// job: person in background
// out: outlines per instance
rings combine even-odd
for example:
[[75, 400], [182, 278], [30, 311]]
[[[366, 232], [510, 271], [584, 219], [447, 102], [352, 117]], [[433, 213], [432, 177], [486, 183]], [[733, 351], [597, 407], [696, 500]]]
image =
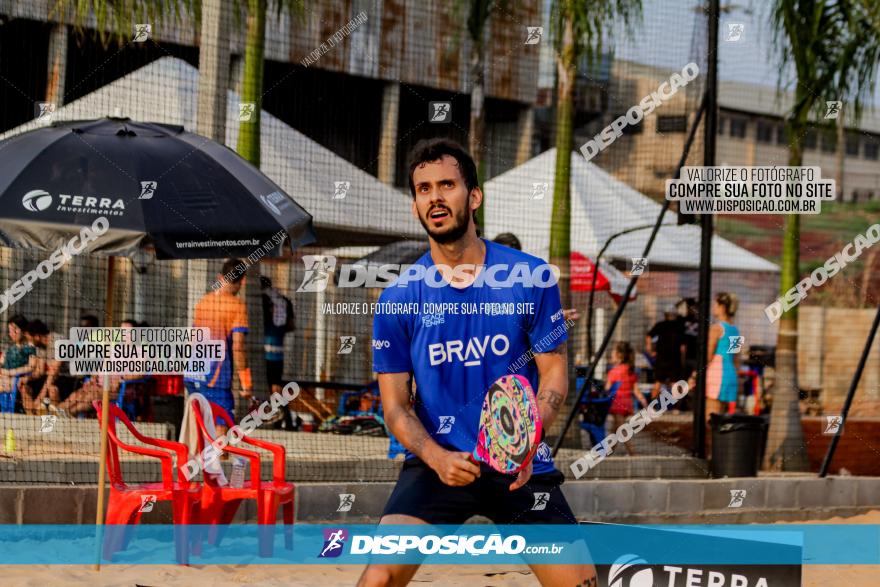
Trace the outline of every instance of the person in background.
[[30, 357], [36, 353], [36, 349], [29, 343], [26, 334], [28, 323], [27, 319], [21, 314], [15, 314], [7, 320], [7, 331], [12, 344], [3, 351], [0, 361], [0, 392], [11, 392], [15, 377], [30, 372]]
[[680, 323], [684, 339], [685, 351], [683, 366], [683, 376], [688, 375], [697, 369], [698, 349], [699, 322], [697, 316], [697, 304], [695, 298], [683, 298], [677, 303], [678, 319]]
[[[697, 302], [694, 297], [683, 298], [678, 302], [677, 307], [685, 345], [685, 353], [683, 363], [682, 379], [691, 377], [696, 371], [698, 367], [699, 339], [699, 326]], [[686, 396], [676, 403], [675, 408], [680, 411], [690, 410], [691, 396]]]
[[95, 328], [99, 327], [99, 320], [96, 316], [89, 314], [85, 314], [80, 317], [79, 322], [79, 328]]
[[[267, 378], [271, 393], [281, 393], [284, 382], [283, 378], [284, 358], [284, 338], [286, 334], [294, 331], [295, 325], [295, 319], [292, 302], [275, 288], [268, 277], [260, 276], [263, 312], [265, 361]], [[293, 429], [294, 425], [287, 405], [281, 408], [281, 417], [275, 424], [275, 428]]]
[[39, 395], [46, 377], [46, 338], [49, 330], [41, 320], [28, 321], [25, 331], [25, 335], [28, 342], [35, 350], [34, 354], [29, 357], [28, 366], [28, 372], [19, 379], [19, 390], [22, 407], [25, 413], [31, 415], [36, 414], [39, 403], [35, 400]]
[[[638, 390], [637, 381], [634, 364], [634, 352], [630, 344], [624, 341], [618, 341], [613, 348], [611, 361], [613, 365], [607, 376], [605, 388], [608, 393], [615, 383], [620, 383], [609, 411], [613, 418], [614, 429], [617, 430], [633, 412], [633, 398], [643, 407], [647, 407], [647, 402]], [[624, 444], [629, 455], [633, 455], [634, 451], [631, 441]]]
[[[237, 371], [241, 387], [240, 399], [249, 400], [253, 398], [251, 370], [248, 366], [245, 345], [245, 337], [249, 329], [245, 302], [237, 296], [245, 282], [244, 264], [240, 259], [230, 258], [225, 261], [218, 276], [219, 288], [203, 296], [195, 308], [193, 326], [209, 328], [212, 340], [224, 340], [226, 344], [225, 358], [221, 361], [212, 361], [207, 375], [187, 374], [183, 380], [188, 393], [202, 393], [209, 401], [220, 405], [232, 419], [234, 412], [233, 381], [233, 370]], [[225, 434], [226, 424], [219, 418], [215, 418], [217, 434]]]
[[[493, 242], [518, 250], [522, 250], [521, 244], [518, 238], [512, 233], [499, 233], [493, 240]], [[575, 308], [563, 309], [563, 318], [565, 322], [572, 320], [577, 321], [580, 317], [579, 311]]]
[[23, 400], [29, 400], [31, 410], [25, 405], [26, 413], [36, 413], [43, 407], [56, 406], [61, 402], [67, 399], [76, 389], [79, 379], [69, 374], [69, 362], [55, 360], [55, 342], [67, 338], [56, 332], [50, 332], [49, 328], [40, 319], [30, 322], [28, 329], [31, 340], [36, 349], [36, 355], [31, 358], [32, 366], [32, 374], [29, 379], [30, 394], [23, 394]]
[[730, 403], [736, 402], [738, 393], [738, 373], [740, 365], [740, 350], [742, 343], [739, 329], [731, 323], [738, 308], [738, 297], [732, 293], [722, 292], [716, 295], [712, 310], [716, 323], [710, 326], [707, 362], [706, 381], [706, 417], [713, 413], [725, 413]]
[[522, 250], [521, 244], [518, 238], [512, 233], [499, 233], [492, 241], [517, 250]]
[[678, 319], [676, 307], [668, 307], [664, 313], [664, 320], [656, 323], [647, 334], [645, 339], [647, 352], [653, 359], [654, 386], [652, 390], [652, 398], [658, 397], [662, 386], [669, 385], [681, 377], [684, 358], [686, 349], [682, 326]]
[[[57, 397], [59, 391], [56, 386], [60, 362], [55, 360], [49, 361], [49, 354], [54, 352], [54, 339], [50, 339], [49, 330], [45, 323], [40, 320], [35, 320], [28, 323], [26, 331], [26, 335], [29, 342], [34, 348], [35, 352], [29, 359], [28, 375], [21, 378], [20, 389], [22, 405], [26, 414], [37, 414], [41, 407], [44, 407], [44, 398], [48, 398], [47, 382], [51, 382], [49, 372], [52, 371], [51, 384]], [[66, 396], [73, 391], [72, 387], [66, 390]], [[51, 400], [46, 399], [45, 404], [49, 404]], [[51, 341], [52, 349], [48, 348]]]
[[[81, 386], [56, 405], [51, 404], [50, 400], [49, 410], [62, 416], [78, 416], [82, 414], [92, 418], [96, 416], [92, 401], [103, 399], [103, 389], [105, 377], [108, 378], [109, 386], [108, 399], [115, 402], [117, 398], [123, 380], [133, 380], [142, 378], [144, 374], [113, 374], [100, 373], [89, 376]], [[120, 328], [134, 328], [137, 323], [132, 320], [123, 320], [120, 324]], [[95, 326], [84, 326], [81, 319], [80, 327], [97, 327]], [[127, 393], [131, 388], [127, 387]]]

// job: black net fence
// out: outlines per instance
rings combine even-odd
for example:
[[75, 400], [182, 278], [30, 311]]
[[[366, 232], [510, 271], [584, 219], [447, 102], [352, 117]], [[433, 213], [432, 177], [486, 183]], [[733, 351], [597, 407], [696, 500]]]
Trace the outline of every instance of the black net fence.
[[[0, 290], [7, 292], [3, 318], [21, 315], [29, 326], [3, 334], [5, 391], [12, 391], [0, 417], [0, 430], [5, 436], [0, 481], [24, 483], [95, 483], [100, 432], [91, 400], [100, 398], [102, 384], [92, 378], [55, 372], [42, 329], [64, 337], [90, 315], [99, 326], [176, 327], [211, 325], [224, 337], [248, 328], [244, 347], [259, 402], [292, 381], [301, 389], [287, 416], [259, 427], [252, 436], [285, 445], [288, 478], [297, 481], [381, 481], [395, 479], [403, 453], [384, 420], [373, 364], [373, 311], [383, 289], [371, 283], [382, 266], [411, 264], [427, 250], [425, 231], [412, 214], [406, 154], [422, 138], [451, 137], [476, 154], [485, 200], [480, 231], [487, 240], [512, 234], [524, 252], [549, 259], [559, 153], [556, 149], [559, 82], [550, 3], [495, 3], [477, 37], [468, 27], [469, 2], [307, 2], [302, 15], [268, 5], [261, 77], [246, 59], [247, 19], [231, 2], [203, 2], [199, 20], [180, 2], [181, 16], [127, 15], [101, 29], [91, 13], [77, 27], [74, 9], [53, 1], [0, 3], [0, 138], [9, 139], [59, 122], [114, 117], [173, 125], [213, 138], [246, 156], [313, 217], [316, 241], [293, 251], [261, 238], [236, 255], [247, 265], [247, 285], [220, 304], [214, 298], [224, 259], [159, 259], [148, 237], [140, 253], [123, 256], [76, 255], [18, 297], [10, 292], [53, 251], [0, 248]], [[690, 380], [697, 362], [696, 335], [700, 228], [670, 207], [648, 255], [643, 251], [663, 206], [665, 186], [684, 156], [685, 165], [703, 165], [704, 135], [697, 118], [706, 88], [706, 17], [699, 3], [654, 3], [629, 27], [612, 20], [595, 60], [579, 59], [573, 95], [573, 149], [570, 160], [570, 306], [580, 314], [568, 331], [571, 379], [570, 394], [559, 420], [574, 408], [578, 415], [557, 460], [563, 470], [622, 421], [607, 412], [608, 374], [628, 352], [633, 362], [617, 404], [625, 414], [678, 380]], [[740, 411], [759, 412], [766, 381], [758, 359], [772, 352], [777, 330], [764, 315], [778, 288], [778, 253], [747, 247], [751, 233], [724, 220], [713, 240], [713, 291], [737, 294], [743, 363], [755, 357], [756, 370], [738, 381]], [[139, 374], [111, 380], [111, 395], [146, 436], [178, 439], [187, 390], [182, 377]], [[165, 205], [192, 226], [194, 235], [179, 235], [179, 242], [217, 238], [214, 226], [248, 225], [249, 210], [223, 210], [204, 203], [218, 179], [192, 168], [181, 180], [171, 167], [146, 178], [174, 195]], [[686, 399], [617, 454], [638, 457], [685, 457], [691, 455], [692, 403]], [[71, 185], [71, 193], [4, 193], [2, 205], [24, 209], [32, 233], [51, 228], [40, 224], [41, 206], [68, 205], [80, 224], [113, 207], [116, 197]], [[575, 407], [576, 392], [633, 274], [641, 276], [608, 348], [597, 360], [595, 390]], [[736, 103], [749, 93], [722, 84], [720, 137], [736, 136], [739, 121], [757, 125]], [[125, 454], [121, 463], [127, 481], [155, 480], [159, 464], [144, 456]], [[232, 367], [227, 380], [237, 422], [252, 408]], [[759, 156], [743, 162], [724, 140], [718, 149], [718, 164], [771, 164]], [[95, 152], [78, 163], [113, 174], [114, 154]], [[656, 476], [656, 462], [644, 460], [633, 476]], [[870, 161], [876, 135], [867, 133], [860, 151]], [[681, 474], [704, 475], [706, 470], [679, 468]], [[547, 442], [561, 433], [557, 422]]]

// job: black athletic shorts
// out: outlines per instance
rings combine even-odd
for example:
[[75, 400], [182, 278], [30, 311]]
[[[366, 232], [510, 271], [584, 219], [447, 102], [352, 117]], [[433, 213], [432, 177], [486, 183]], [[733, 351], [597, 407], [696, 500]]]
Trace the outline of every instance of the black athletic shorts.
[[273, 361], [265, 360], [266, 365], [267, 381], [269, 385], [283, 385], [283, 361]]
[[658, 361], [654, 364], [653, 377], [654, 381], [664, 383], [669, 382], [673, 382], [679, 379], [681, 374], [681, 366], [677, 364]]
[[419, 518], [431, 524], [460, 525], [474, 515], [486, 516], [495, 524], [573, 524], [578, 523], [560, 489], [565, 477], [558, 471], [532, 476], [526, 484], [512, 493], [508, 487], [515, 480], [515, 476], [501, 474], [481, 463], [481, 476], [469, 485], [454, 487], [444, 484], [435, 471], [418, 458], [413, 457], [405, 460], [397, 483], [385, 507], [383, 515], [402, 514]]

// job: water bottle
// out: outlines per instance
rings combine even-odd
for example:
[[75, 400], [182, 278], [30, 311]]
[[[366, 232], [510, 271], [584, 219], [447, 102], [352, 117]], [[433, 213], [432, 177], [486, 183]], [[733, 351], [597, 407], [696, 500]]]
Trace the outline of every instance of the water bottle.
[[247, 460], [243, 457], [234, 457], [232, 467], [232, 471], [230, 481], [230, 486], [233, 488], [242, 488], [244, 484], [246, 467], [247, 467]]
[[13, 428], [9, 428], [6, 433], [4, 449], [7, 454], [11, 454], [15, 452], [16, 446], [15, 434]]

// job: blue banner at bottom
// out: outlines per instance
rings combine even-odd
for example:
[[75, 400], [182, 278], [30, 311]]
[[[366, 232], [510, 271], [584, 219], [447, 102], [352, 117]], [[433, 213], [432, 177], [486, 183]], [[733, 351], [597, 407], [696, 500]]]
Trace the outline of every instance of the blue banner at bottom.
[[416, 526], [338, 525], [298, 524], [291, 527], [246, 524], [221, 527], [155, 525], [121, 526], [49, 525], [0, 525], [0, 561], [4, 564], [93, 564], [101, 551], [104, 562], [126, 564], [174, 564], [184, 553], [193, 564], [364, 564], [375, 561], [432, 564], [579, 564], [587, 561], [602, 565], [622, 564], [619, 559], [627, 556], [644, 565], [725, 565], [880, 564], [880, 525], [776, 525], [634, 526], [594, 524], [563, 526], [509, 525]]

